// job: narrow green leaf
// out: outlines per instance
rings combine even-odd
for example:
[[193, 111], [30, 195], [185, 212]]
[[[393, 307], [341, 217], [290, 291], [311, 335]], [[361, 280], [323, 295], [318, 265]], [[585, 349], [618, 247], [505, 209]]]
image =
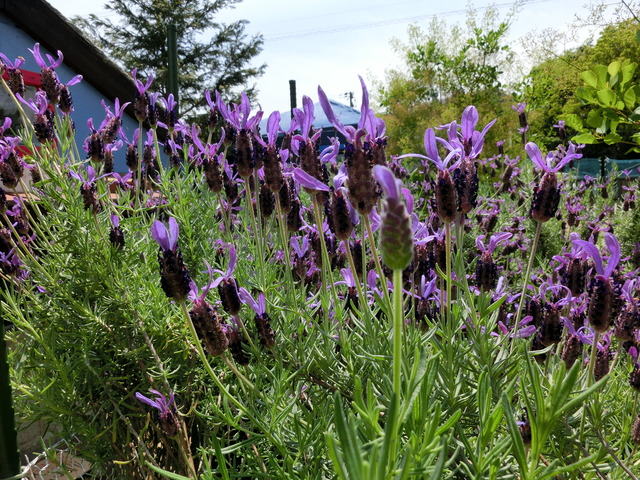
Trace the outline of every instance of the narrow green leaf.
[[439, 436], [441, 435], [453, 426], [458, 420], [461, 416], [462, 412], [461, 410], [457, 410], [445, 423], [436, 430], [435, 435], [435, 436]]
[[502, 394], [502, 404], [504, 411], [504, 415], [507, 422], [507, 428], [512, 440], [512, 452], [520, 468], [521, 477], [526, 478], [529, 476], [527, 474], [528, 470], [527, 461], [524, 443], [521, 436], [519, 428], [516, 423], [514, 412], [511, 407], [511, 403], [506, 393]]
[[336, 473], [341, 480], [348, 480], [349, 478], [347, 469], [342, 456], [336, 444], [335, 437], [329, 433], [325, 433], [325, 442], [327, 446], [327, 450], [329, 457], [333, 463], [333, 468]]
[[355, 432], [345, 413], [340, 396], [336, 392], [335, 399], [335, 424], [339, 439], [349, 476], [352, 479], [359, 479], [361, 472], [361, 455], [359, 445], [360, 445]]
[[441, 449], [434, 469], [429, 477], [429, 480], [437, 480], [441, 478], [444, 469], [447, 456], [447, 450], [448, 440], [444, 437], [441, 442]]
[[190, 480], [189, 478], [172, 472], [167, 471], [159, 467], [155, 466], [149, 462], [145, 461], [146, 466], [147, 466], [154, 471], [159, 474], [166, 478], [168, 478], [174, 480]]

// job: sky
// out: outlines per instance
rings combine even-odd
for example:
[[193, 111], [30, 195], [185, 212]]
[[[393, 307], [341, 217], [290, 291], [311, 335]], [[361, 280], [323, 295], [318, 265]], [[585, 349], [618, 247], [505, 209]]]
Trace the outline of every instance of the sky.
[[[264, 36], [263, 52], [253, 60], [255, 65], [267, 63], [266, 73], [255, 82], [259, 92], [258, 102], [267, 115], [274, 110], [289, 110], [289, 80], [296, 80], [298, 107], [304, 94], [317, 101], [317, 89], [319, 84], [331, 99], [348, 104], [347, 92], [353, 92], [356, 109], [360, 104], [362, 95], [358, 75], [362, 76], [368, 85], [383, 81], [387, 70], [402, 67], [401, 59], [391, 46], [391, 39], [406, 43], [408, 39], [407, 29], [412, 23], [425, 30], [434, 16], [450, 24], [464, 24], [468, 7], [472, 4], [480, 17], [488, 6], [495, 5], [501, 16], [506, 15], [514, 4], [514, 0], [477, 0], [470, 2], [463, 0], [449, 0], [445, 2], [425, 0], [306, 0], [244, 0], [233, 8], [219, 11], [219, 22], [229, 22], [244, 19], [249, 22], [245, 30], [248, 35], [260, 33]], [[524, 46], [539, 38], [545, 28], [568, 32], [576, 14], [585, 17], [590, 0], [520, 0], [521, 6], [510, 29], [509, 45], [522, 54]], [[47, 0], [66, 17], [93, 13], [99, 16], [115, 19], [100, 0], [89, 2], [85, 0]], [[593, 29], [585, 28], [577, 32], [579, 43], [594, 33]], [[612, 9], [621, 1], [606, 0]], [[568, 47], [576, 46], [574, 42], [564, 45]]]

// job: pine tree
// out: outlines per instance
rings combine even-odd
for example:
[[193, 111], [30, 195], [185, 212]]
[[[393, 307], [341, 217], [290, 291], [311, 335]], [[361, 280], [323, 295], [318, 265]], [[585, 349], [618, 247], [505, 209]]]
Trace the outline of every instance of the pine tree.
[[231, 7], [242, 0], [112, 0], [103, 7], [117, 15], [116, 19], [102, 18], [92, 14], [86, 18], [77, 17], [73, 20], [115, 61], [128, 71], [137, 68], [139, 78], [148, 78], [152, 73], [155, 79], [153, 89], [166, 97], [168, 93], [168, 60], [167, 37], [170, 23], [176, 25], [180, 100], [180, 111], [182, 116], [194, 116], [202, 111], [201, 107], [205, 105], [204, 90], [217, 91], [229, 96], [242, 89], [251, 97], [255, 88], [249, 83], [264, 72], [266, 65], [250, 66], [251, 59], [261, 52], [263, 43], [261, 34], [249, 38], [245, 32], [246, 19], [227, 24], [216, 22], [217, 11]]

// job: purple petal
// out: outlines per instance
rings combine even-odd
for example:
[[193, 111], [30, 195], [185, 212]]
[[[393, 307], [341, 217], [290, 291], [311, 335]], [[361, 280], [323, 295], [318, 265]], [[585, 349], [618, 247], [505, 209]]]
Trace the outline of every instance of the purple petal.
[[593, 260], [595, 265], [596, 271], [598, 274], [603, 275], [605, 274], [603, 266], [602, 259], [600, 253], [595, 245], [590, 242], [582, 240], [574, 240], [574, 244], [579, 246], [586, 250]]
[[157, 402], [148, 398], [140, 393], [136, 391], [135, 395], [137, 399], [141, 402], [146, 404], [150, 406], [161, 410], [161, 405]]
[[164, 224], [161, 221], [157, 220], [152, 224], [151, 230], [151, 234], [154, 239], [164, 251], [172, 250], [171, 249], [168, 232]]
[[269, 144], [275, 144], [281, 119], [281, 115], [279, 111], [274, 111], [269, 117], [267, 123], [267, 132], [268, 140]]
[[536, 166], [540, 169], [546, 172], [549, 170], [547, 164], [542, 158], [542, 154], [538, 146], [533, 142], [528, 142], [525, 146], [525, 150], [534, 164]]
[[244, 303], [248, 305], [258, 314], [260, 314], [259, 308], [258, 304], [247, 290], [243, 287], [239, 288], [238, 293], [243, 303]]
[[604, 273], [606, 277], [610, 277], [613, 272], [617, 267], [620, 260], [620, 247], [619, 242], [615, 235], [609, 233], [605, 233], [605, 242], [611, 254], [608, 261], [607, 266]]
[[465, 108], [462, 115], [462, 123], [461, 127], [462, 135], [464, 139], [472, 139], [475, 128], [479, 118], [479, 115], [476, 107], [471, 105]]
[[346, 137], [349, 141], [353, 141], [353, 134], [349, 134], [342, 123], [338, 120], [332, 108], [329, 100], [325, 93], [319, 85], [318, 88], [318, 95], [320, 104], [328, 120], [333, 124], [336, 129]]
[[309, 189], [329, 192], [330, 188], [326, 185], [312, 176], [305, 172], [300, 168], [295, 168], [293, 172], [293, 176], [296, 181], [302, 186]]
[[396, 181], [396, 179], [392, 171], [388, 167], [380, 165], [375, 165], [373, 168], [373, 173], [374, 177], [382, 187], [387, 197], [394, 199], [399, 199], [401, 192], [401, 183]]
[[168, 221], [169, 228], [168, 235], [169, 244], [170, 246], [170, 250], [174, 250], [176, 248], [178, 239], [179, 231], [179, 227], [174, 217], [170, 217]]
[[433, 162], [441, 168], [442, 161], [439, 156], [438, 149], [435, 132], [432, 128], [428, 128], [425, 132], [424, 137], [424, 144], [425, 150], [427, 154], [427, 158]]
[[234, 273], [237, 261], [237, 253], [235, 248], [233, 244], [229, 244], [229, 262], [226, 276], [231, 277]]

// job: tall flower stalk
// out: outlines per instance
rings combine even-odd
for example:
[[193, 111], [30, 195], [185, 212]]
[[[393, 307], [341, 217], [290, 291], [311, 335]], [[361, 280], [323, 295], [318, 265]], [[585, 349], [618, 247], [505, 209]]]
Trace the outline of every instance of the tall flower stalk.
[[389, 420], [391, 427], [386, 435], [391, 435], [387, 460], [387, 465], [393, 465], [397, 441], [401, 391], [402, 357], [402, 342], [404, 327], [403, 290], [402, 271], [408, 267], [413, 258], [413, 231], [412, 224], [402, 197], [402, 184], [395, 177], [388, 167], [377, 165], [372, 168], [374, 176], [383, 189], [386, 199], [381, 213], [380, 244], [384, 263], [393, 271], [393, 302], [392, 306], [393, 334], [393, 352], [392, 356], [393, 386], [393, 397]]
[[555, 216], [560, 200], [560, 190], [556, 174], [571, 160], [580, 158], [583, 156], [575, 151], [575, 145], [571, 144], [569, 148], [560, 159], [556, 159], [556, 153], [550, 151], [544, 159], [538, 146], [533, 142], [528, 142], [525, 147], [526, 151], [533, 163], [535, 169], [543, 173], [540, 181], [534, 190], [530, 211], [530, 215], [536, 222], [536, 230], [530, 252], [527, 266], [523, 280], [523, 286], [520, 300], [515, 318], [514, 325], [516, 332], [520, 321], [533, 266], [543, 224]]

